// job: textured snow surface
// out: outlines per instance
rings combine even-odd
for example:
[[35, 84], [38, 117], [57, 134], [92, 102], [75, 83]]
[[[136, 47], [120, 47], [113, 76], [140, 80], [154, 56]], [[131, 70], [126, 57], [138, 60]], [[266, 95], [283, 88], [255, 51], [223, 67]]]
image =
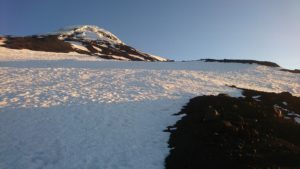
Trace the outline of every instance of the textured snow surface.
[[49, 55], [44, 56], [41, 52], [41, 57], [47, 60], [23, 60], [30, 57], [24, 56], [22, 60], [15, 59], [11, 62], [6, 55], [0, 55], [0, 168], [6, 169], [23, 168], [39, 168], [52, 169], [56, 168], [73, 169], [95, 168], [104, 169], [164, 169], [164, 159], [169, 153], [168, 143], [169, 133], [163, 132], [166, 127], [175, 123], [180, 117], [171, 115], [178, 112], [189, 99], [197, 95], [226, 93], [237, 97], [241, 95], [240, 91], [226, 86], [233, 85], [240, 87], [272, 92], [288, 91], [295, 95], [300, 97], [300, 75], [279, 71], [275, 68], [256, 65], [195, 62], [149, 62], [54, 60], [49, 59]]
[[[11, 49], [3, 47], [0, 47], [0, 62], [11, 60], [10, 61], [32, 60], [83, 60], [87, 60], [96, 61], [103, 60], [98, 57], [89, 55], [82, 54], [76, 53], [78, 52], [62, 53], [49, 52], [39, 51], [34, 51], [26, 49]], [[72, 42], [78, 48], [82, 47], [81, 50], [84, 50], [85, 46], [78, 46], [81, 45], [80, 43]]]
[[53, 106], [50, 108], [30, 108], [2, 109], [0, 121], [0, 168], [4, 169], [9, 168], [28, 168], [32, 169], [39, 168], [88, 169], [92, 168], [99, 169], [122, 169], [120, 168], [137, 169], [146, 168], [152, 169], [163, 168], [164, 159], [168, 153], [167, 142], [169, 135], [162, 131], [166, 126], [172, 124], [176, 118], [171, 116], [173, 110], [179, 110], [182, 102], [177, 100], [156, 100], [154, 101], [115, 103], [91, 103], [81, 104]]

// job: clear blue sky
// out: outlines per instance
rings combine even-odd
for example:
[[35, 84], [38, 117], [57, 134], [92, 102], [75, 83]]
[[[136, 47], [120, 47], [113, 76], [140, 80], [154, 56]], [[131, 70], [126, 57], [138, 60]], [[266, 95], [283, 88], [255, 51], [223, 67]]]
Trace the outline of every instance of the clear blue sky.
[[106, 29], [115, 34], [126, 43], [146, 52], [177, 60], [185, 60], [205, 58], [233, 58], [267, 60], [276, 62], [284, 67], [300, 69], [300, 0], [180, 0], [86, 0], [82, 1], [68, 0], [0, 0], [0, 34], [25, 35], [48, 32], [56, 30], [61, 27], [70, 25], [87, 24], [97, 25]]

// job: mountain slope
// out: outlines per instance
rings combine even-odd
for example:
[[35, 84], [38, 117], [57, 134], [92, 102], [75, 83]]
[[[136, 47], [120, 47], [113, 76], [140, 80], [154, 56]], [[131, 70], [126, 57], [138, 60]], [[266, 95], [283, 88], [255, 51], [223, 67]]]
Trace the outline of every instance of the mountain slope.
[[[268, 109], [281, 115], [280, 121], [291, 123], [295, 126], [300, 124], [300, 115], [299, 108], [293, 109], [294, 104], [298, 105], [298, 98], [295, 103], [288, 100], [278, 100], [270, 107], [266, 107], [263, 93], [246, 94], [242, 92], [242, 88], [276, 93], [289, 92], [289, 96], [295, 96], [300, 97], [300, 78], [299, 74], [282, 71], [280, 67], [261, 65], [257, 62], [253, 64], [241, 64], [248, 62], [231, 63], [198, 61], [182, 62], [128, 62], [104, 61], [94, 57], [109, 58], [117, 57], [124, 60], [133, 58], [126, 58], [129, 54], [134, 55], [131, 50], [123, 51], [119, 49], [126, 46], [123, 42], [113, 35], [101, 29], [88, 26], [83, 26], [63, 29], [53, 33], [26, 37], [2, 37], [0, 45], [18, 49], [0, 48], [0, 168], [10, 169], [23, 168], [57, 168], [76, 169], [89, 168], [112, 169], [165, 169], [165, 158], [171, 153], [178, 150], [168, 146], [170, 135], [177, 131], [182, 131], [182, 126], [172, 125], [180, 123], [180, 119], [186, 119], [185, 114], [174, 116], [194, 96], [214, 95], [220, 97], [220, 101], [214, 99], [210, 102], [196, 101], [196, 107], [212, 109], [229, 116], [221, 116], [225, 121], [218, 121], [217, 125], [226, 127], [231, 131], [233, 125], [250, 131], [251, 139], [264, 138], [266, 132], [259, 132], [259, 137], [252, 137], [251, 133], [256, 133], [251, 125], [243, 127], [245, 123], [237, 124], [227, 117], [239, 117], [239, 111], [244, 109], [251, 113]], [[227, 146], [231, 152], [247, 146], [245, 143], [236, 145], [235, 139], [239, 137], [233, 137], [233, 143], [229, 140]], [[213, 146], [205, 146], [219, 149], [213, 137], [203, 137]], [[213, 119], [215, 111], [202, 112], [206, 115], [206, 120]], [[196, 130], [189, 130], [193, 134], [215, 134], [206, 130], [200, 133]], [[194, 146], [188, 141], [196, 141], [187, 137], [183, 137], [184, 143]], [[288, 161], [300, 162], [299, 156], [294, 156]], [[123, 52], [127, 55], [104, 54], [110, 52]], [[155, 56], [140, 54], [144, 61], [149, 56], [154, 60]], [[280, 139], [277, 143], [283, 144], [283, 151], [287, 142]], [[212, 151], [208, 150], [208, 154], [202, 154], [205, 159]], [[181, 153], [188, 162], [192, 159]], [[222, 164], [214, 160], [212, 164]], [[223, 104], [228, 98], [230, 103]], [[198, 109], [194, 109], [196, 113], [201, 113]], [[172, 133], [164, 132], [165, 128]], [[92, 48], [99, 52], [91, 52]], [[250, 118], [256, 123], [257, 119]], [[250, 119], [246, 115], [243, 119]], [[270, 99], [277, 98], [271, 95]], [[252, 123], [245, 120], [248, 125]], [[239, 156], [238, 160], [245, 156]], [[189, 133], [186, 129], [184, 134]], [[261, 153], [259, 148], [256, 152]], [[296, 130], [289, 130], [290, 133]]]
[[96, 26], [88, 25], [80, 25], [78, 26], [72, 26], [61, 29], [56, 32], [46, 34], [36, 35], [21, 37], [7, 36], [1, 37], [2, 42], [1, 46], [14, 49], [27, 49], [36, 51], [57, 52], [64, 52], [62, 53], [74, 52], [96, 56], [100, 58], [109, 59], [121, 60], [144, 61], [169, 61], [167, 59], [149, 54], [139, 51], [132, 47], [127, 45], [111, 33], [103, 29]]
[[[300, 75], [287, 72], [277, 71], [281, 68], [252, 64], [205, 62], [201, 61], [185, 62], [127, 62], [105, 61], [53, 60], [32, 60], [29, 52], [25, 50], [22, 61], [18, 60], [13, 60], [0, 52], [0, 80], [0, 168], [12, 169], [19, 168], [67, 168], [76, 169], [89, 168], [112, 169], [163, 169], [165, 159], [171, 150], [167, 145], [171, 133], [163, 132], [167, 126], [174, 125], [182, 116], [174, 116], [191, 98], [200, 95], [216, 95], [223, 93], [238, 97], [242, 96], [240, 90], [227, 85], [234, 85], [243, 88], [272, 92], [289, 92], [295, 96], [300, 96]], [[14, 52], [10, 56], [16, 55], [18, 50], [9, 50]], [[37, 52], [42, 55], [47, 52]], [[45, 57], [54, 55], [51, 53]]]

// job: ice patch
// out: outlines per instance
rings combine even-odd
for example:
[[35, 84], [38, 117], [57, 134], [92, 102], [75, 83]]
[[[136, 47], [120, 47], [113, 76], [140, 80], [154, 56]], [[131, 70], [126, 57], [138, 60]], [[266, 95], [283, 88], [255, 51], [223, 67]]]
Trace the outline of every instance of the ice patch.
[[242, 94], [242, 90], [238, 89], [233, 89], [235, 90], [228, 91], [224, 93], [229, 95], [229, 96], [238, 98], [241, 97], [246, 97]]
[[162, 57], [150, 54], [150, 56], [160, 61], [167, 61], [167, 59], [163, 58]]
[[252, 98], [257, 101], [262, 101], [258, 98], [262, 97], [259, 95], [257, 96], [253, 96]]
[[294, 112], [290, 112], [286, 115], [290, 116], [299, 117], [300, 119], [300, 115]]
[[78, 49], [85, 51], [90, 52], [81, 42], [71, 41], [65, 41], [71, 44], [73, 48]]
[[120, 56], [112, 55], [108, 55], [115, 59], [120, 60], [130, 61], [128, 60], [130, 59]]
[[5, 45], [6, 38], [2, 38], [2, 40], [0, 37], [0, 45]]
[[295, 117], [294, 119], [296, 123], [300, 124], [300, 118], [299, 117]]
[[92, 47], [98, 51], [98, 52], [102, 52], [102, 49], [98, 47], [94, 46]]
[[145, 60], [144, 58], [137, 55], [131, 54], [128, 55], [130, 56], [138, 59]]
[[75, 35], [77, 36], [75, 37], [83, 38], [89, 40], [97, 40], [102, 38], [104, 37], [100, 34], [98, 34], [94, 32], [88, 31], [83, 32]]

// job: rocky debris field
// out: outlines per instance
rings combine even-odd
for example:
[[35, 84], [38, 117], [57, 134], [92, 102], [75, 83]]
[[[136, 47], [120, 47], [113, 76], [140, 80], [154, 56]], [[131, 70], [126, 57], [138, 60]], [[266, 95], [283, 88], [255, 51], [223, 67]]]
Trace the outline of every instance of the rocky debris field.
[[173, 126], [168, 127], [167, 131], [171, 133], [169, 141], [169, 145], [171, 149], [170, 154], [166, 159], [166, 168], [169, 169], [232, 168], [300, 168], [300, 127], [299, 123], [300, 103], [300, 98], [292, 95], [286, 92], [277, 94], [275, 93], [269, 93], [252, 90], [243, 90], [244, 97], [235, 98], [222, 94], [215, 96], [201, 96], [193, 98], [177, 115], [186, 115]]

